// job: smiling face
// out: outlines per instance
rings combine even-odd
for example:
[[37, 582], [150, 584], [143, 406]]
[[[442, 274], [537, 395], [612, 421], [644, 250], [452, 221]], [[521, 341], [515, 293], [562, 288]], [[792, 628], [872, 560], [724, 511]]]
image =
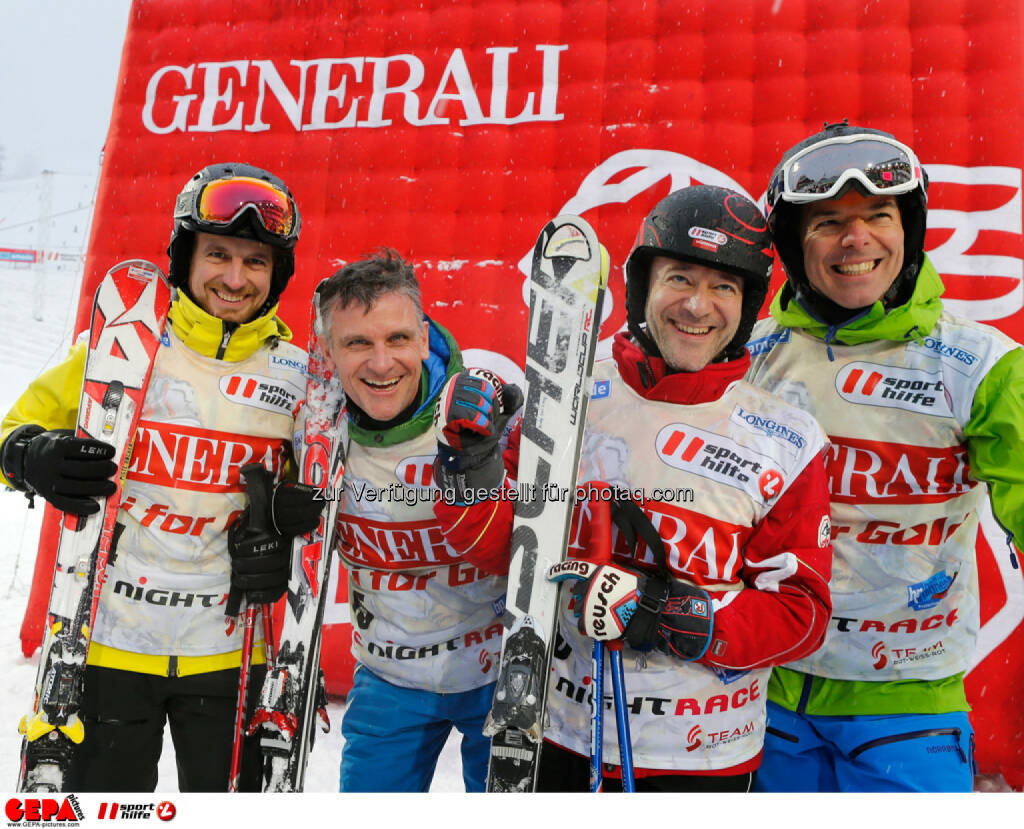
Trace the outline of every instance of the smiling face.
[[865, 196], [852, 189], [841, 198], [811, 203], [803, 208], [801, 214], [801, 236], [806, 274], [812, 286], [819, 292], [844, 308], [853, 309], [869, 306], [884, 295], [901, 271], [904, 261], [904, 233], [900, 211], [895, 198], [886, 196]]
[[694, 372], [702, 369], [716, 357], [734, 337], [739, 325], [742, 309], [742, 281], [739, 277], [701, 265], [681, 261], [663, 256], [655, 256], [651, 263], [648, 295], [645, 312], [648, 331], [670, 367], [677, 370]]
[[429, 355], [428, 324], [420, 318], [412, 300], [404, 293], [393, 291], [378, 296], [368, 312], [360, 302], [351, 302], [343, 308], [336, 302], [330, 310], [329, 323], [330, 339], [328, 351], [346, 395], [372, 419], [385, 422], [394, 418], [413, 402], [419, 392], [422, 363]]
[[254, 319], [269, 295], [273, 270], [273, 251], [271, 246], [257, 240], [198, 232], [189, 270], [189, 292], [198, 305], [212, 315], [228, 322], [243, 323]]

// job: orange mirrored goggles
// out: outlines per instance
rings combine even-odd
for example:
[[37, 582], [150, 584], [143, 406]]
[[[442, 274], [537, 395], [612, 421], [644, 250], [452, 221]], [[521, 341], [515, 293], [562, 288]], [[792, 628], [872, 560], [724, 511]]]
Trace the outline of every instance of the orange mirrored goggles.
[[294, 239], [296, 228], [296, 211], [293, 201], [287, 193], [265, 181], [249, 177], [235, 177], [212, 181], [204, 187], [195, 206], [195, 219], [201, 222], [218, 225], [229, 225], [245, 210], [250, 207], [255, 209], [264, 228], [268, 233], [290, 241]]

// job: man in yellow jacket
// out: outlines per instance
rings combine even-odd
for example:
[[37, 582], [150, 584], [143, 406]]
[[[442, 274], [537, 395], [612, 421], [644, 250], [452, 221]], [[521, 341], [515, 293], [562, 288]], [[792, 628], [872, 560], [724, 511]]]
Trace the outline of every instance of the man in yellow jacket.
[[[247, 504], [240, 468], [259, 461], [280, 481], [289, 457], [297, 408], [304, 396], [306, 353], [288, 342], [292, 333], [276, 315], [279, 299], [292, 274], [301, 218], [287, 186], [278, 177], [247, 164], [214, 164], [194, 175], [176, 199], [168, 278], [175, 290], [136, 432], [118, 519], [123, 528], [110, 555], [87, 660], [82, 712], [86, 736], [73, 757], [65, 789], [83, 791], [154, 791], [165, 723], [170, 722], [181, 791], [223, 791], [227, 788], [240, 661], [241, 628], [223, 607], [232, 591], [253, 603], [274, 602], [285, 592], [290, 566], [291, 536], [313, 524], [320, 507], [290, 484], [281, 489], [294, 497], [276, 499], [274, 531], [255, 545], [245, 533], [228, 534]], [[86, 359], [85, 344], [77, 344], [63, 363], [37, 377], [3, 420], [0, 462], [7, 485], [44, 498], [65, 513], [88, 514], [100, 509], [96, 498], [114, 493], [112, 447], [73, 435]], [[255, 739], [245, 753], [240, 788], [259, 791], [261, 766]], [[255, 648], [255, 661], [262, 662], [262, 647]]]

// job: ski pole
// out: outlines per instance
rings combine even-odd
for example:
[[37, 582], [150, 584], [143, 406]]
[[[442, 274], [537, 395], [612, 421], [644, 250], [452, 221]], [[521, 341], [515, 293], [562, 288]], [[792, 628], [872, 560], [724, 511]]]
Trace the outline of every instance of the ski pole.
[[601, 792], [603, 787], [603, 704], [604, 644], [601, 640], [594, 640], [592, 655], [592, 701], [591, 724], [591, 756], [590, 789], [591, 793]]
[[273, 611], [273, 605], [269, 603], [265, 603], [261, 605], [262, 616], [265, 658], [267, 671], [273, 670], [276, 658], [274, 632]]
[[630, 732], [624, 682], [624, 670], [622, 652], [623, 643], [621, 639], [607, 641], [607, 646], [610, 652], [613, 693], [619, 748], [623, 791], [628, 793], [636, 792]]
[[238, 700], [236, 706], [231, 762], [229, 775], [228, 792], [237, 792], [239, 784], [244, 725], [246, 717], [247, 697], [253, 646], [256, 606], [247, 606], [245, 610], [243, 639], [239, 680]]
[[[239, 784], [249, 681], [251, 669], [256, 607], [247, 604], [245, 610], [243, 637], [239, 678], [239, 690], [234, 725], [232, 751], [228, 785], [228, 792], [237, 792]], [[267, 479], [270, 475], [262, 465], [254, 463], [241, 468], [241, 473], [249, 500], [248, 534], [262, 534], [266, 532], [269, 507]], [[265, 612], [263, 618], [265, 631], [267, 616]]]

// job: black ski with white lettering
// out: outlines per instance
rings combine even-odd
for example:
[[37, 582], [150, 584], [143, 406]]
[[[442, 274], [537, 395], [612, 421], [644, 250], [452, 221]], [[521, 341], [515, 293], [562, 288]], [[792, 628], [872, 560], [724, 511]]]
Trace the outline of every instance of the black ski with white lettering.
[[517, 481], [537, 497], [516, 502], [501, 664], [492, 708], [483, 731], [492, 738], [487, 791], [497, 792], [534, 791], [544, 728], [548, 677], [555, 634], [558, 588], [544, 578], [549, 567], [565, 558], [573, 504], [572, 497], [543, 497], [545, 492], [574, 493], [590, 388], [590, 380], [599, 334], [606, 270], [602, 270], [602, 249], [591, 226], [576, 216], [562, 215], [547, 224], [534, 247], [530, 285], [530, 306], [525, 377], [526, 390]]
[[324, 489], [325, 501], [319, 526], [309, 534], [295, 538], [283, 627], [274, 667], [266, 675], [258, 707], [249, 723], [250, 734], [262, 728], [261, 745], [264, 757], [264, 792], [301, 791], [318, 716], [325, 732], [329, 727], [326, 715], [327, 698], [320, 664], [321, 630], [327, 599], [327, 585], [330, 577], [338, 504], [343, 481], [345, 450], [348, 439], [344, 392], [320, 345], [321, 323], [318, 312], [321, 283], [313, 297], [306, 396], [298, 463], [300, 481]]
[[79, 716], [84, 687], [85, 663], [109, 553], [116, 541], [118, 512], [132, 444], [170, 303], [170, 288], [160, 268], [144, 260], [128, 260], [113, 267], [100, 283], [94, 302], [76, 434], [107, 442], [115, 448], [114, 460], [119, 470], [116, 493], [100, 501], [101, 511], [87, 517], [64, 514], [31, 713], [22, 719], [19, 731], [24, 735], [17, 790], [29, 792], [66, 791], [65, 778], [74, 749], [84, 738], [84, 725]]

